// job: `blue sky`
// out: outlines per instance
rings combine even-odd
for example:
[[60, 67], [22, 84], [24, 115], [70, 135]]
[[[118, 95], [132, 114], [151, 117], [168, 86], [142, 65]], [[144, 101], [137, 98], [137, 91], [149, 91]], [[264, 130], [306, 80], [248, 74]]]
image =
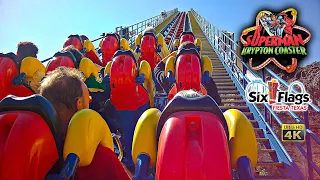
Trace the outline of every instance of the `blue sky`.
[[159, 14], [164, 10], [169, 10], [178, 7], [180, 11], [187, 11], [192, 7], [201, 15], [221, 29], [227, 30], [236, 33], [237, 39], [241, 30], [251, 24], [259, 8], [271, 8], [279, 11], [292, 6], [298, 8], [298, 18], [301, 25], [309, 29], [313, 36], [310, 42], [309, 55], [304, 62], [308, 64], [314, 61], [320, 61], [320, 19], [315, 17], [320, 17], [320, 0], [270, 0], [263, 2], [260, 0], [211, 0], [203, 1], [185, 0], [180, 2], [171, 0], [156, 1], [138, 0], [131, 1], [87, 0], [56, 0], [52, 1], [44, 0], [0, 0], [0, 52], [16, 52], [16, 46], [19, 41], [32, 41], [39, 46], [39, 53], [38, 57], [41, 61], [51, 56], [57, 51], [61, 49], [64, 42], [68, 35], [73, 34], [85, 34], [91, 39], [97, 38], [103, 32], [112, 32], [116, 26], [127, 26], [141, 21]]

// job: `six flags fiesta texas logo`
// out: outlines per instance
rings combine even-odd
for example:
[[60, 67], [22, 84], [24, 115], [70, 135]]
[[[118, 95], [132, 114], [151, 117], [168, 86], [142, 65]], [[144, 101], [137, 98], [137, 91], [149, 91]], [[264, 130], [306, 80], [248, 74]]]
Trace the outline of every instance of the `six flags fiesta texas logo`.
[[[308, 104], [306, 104], [311, 102], [310, 96], [309, 94], [305, 92], [305, 88], [303, 84], [298, 81], [292, 82], [288, 88], [288, 91], [281, 91], [279, 88], [279, 84], [277, 80], [273, 79], [270, 81], [266, 83], [268, 84], [263, 83], [262, 79], [257, 79], [252, 81], [247, 85], [245, 93], [246, 98], [248, 102], [253, 103], [261, 104], [262, 103], [267, 103], [272, 106], [272, 110], [275, 111], [307, 111], [308, 109]], [[253, 91], [254, 84], [261, 85], [266, 89], [268, 89], [268, 93], [262, 93], [258, 91]], [[292, 90], [294, 85], [299, 85], [302, 92], [300, 93], [291, 93]]]
[[281, 69], [289, 73], [294, 72], [297, 66], [299, 60], [307, 56], [307, 51], [306, 44], [311, 40], [311, 33], [306, 28], [296, 25], [297, 17], [297, 10], [290, 8], [278, 14], [274, 14], [268, 10], [260, 11], [256, 17], [255, 26], [245, 29], [240, 38], [243, 48], [241, 54], [242, 57], [249, 61], [250, 68], [254, 70], [259, 70], [268, 65], [271, 61]]

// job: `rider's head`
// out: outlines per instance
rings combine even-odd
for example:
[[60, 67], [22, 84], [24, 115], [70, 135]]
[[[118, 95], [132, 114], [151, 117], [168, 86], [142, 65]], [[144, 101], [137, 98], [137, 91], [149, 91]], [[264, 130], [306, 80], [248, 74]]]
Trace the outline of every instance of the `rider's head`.
[[68, 52], [68, 51], [72, 53], [76, 59], [78, 63], [79, 61], [80, 63], [80, 61], [84, 56], [79, 50], [72, 45], [70, 45], [62, 49], [62, 52]]
[[150, 26], [148, 27], [144, 30], [142, 34], [148, 33], [146, 32], [153, 33], [155, 36], [156, 34], [156, 30], [152, 27]]
[[38, 47], [33, 43], [28, 41], [22, 41], [24, 42], [20, 42], [17, 47], [18, 64], [21, 64], [21, 61], [26, 57], [33, 57], [37, 58], [38, 51]]
[[203, 96], [199, 93], [193, 90], [183, 90], [179, 92], [175, 95], [178, 96], [180, 96], [186, 98], [192, 98], [190, 99], [199, 97]]
[[83, 77], [81, 73], [77, 69], [64, 67], [60, 67], [52, 71], [51, 71], [41, 83], [40, 90], [40, 94], [51, 102], [58, 114], [61, 121], [62, 129], [63, 132], [66, 133], [67, 127], [71, 118], [77, 111], [82, 109], [89, 108], [89, 103], [91, 99], [89, 94], [88, 89], [83, 81]]
[[195, 44], [191, 42], [187, 41], [188, 42], [185, 42], [179, 45], [181, 46], [178, 47], [178, 51], [182, 50], [183, 49], [196, 49], [197, 48]]

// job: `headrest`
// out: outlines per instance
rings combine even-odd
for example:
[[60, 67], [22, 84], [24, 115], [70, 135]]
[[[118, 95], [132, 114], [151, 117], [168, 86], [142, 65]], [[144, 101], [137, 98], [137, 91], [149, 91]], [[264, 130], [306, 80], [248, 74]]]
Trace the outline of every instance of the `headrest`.
[[60, 140], [60, 133], [61, 133], [59, 129], [58, 118], [57, 114], [54, 108], [50, 102], [42, 96], [36, 94], [31, 96], [25, 97], [18, 97], [11, 95], [8, 96], [0, 101], [0, 112], [11, 111], [31, 111], [36, 113], [40, 115], [45, 121], [49, 127], [55, 139], [57, 146], [61, 145]]
[[145, 32], [141, 35], [143, 36], [150, 35], [154, 37], [155, 39], [156, 37], [156, 35], [152, 32]]
[[125, 51], [120, 50], [116, 51], [116, 52], [113, 56], [114, 59], [115, 57], [123, 55], [124, 57], [124, 55], [126, 56], [130, 56], [134, 59], [135, 63], [136, 61], [134, 54], [133, 55], [132, 51], [128, 50]]
[[108, 33], [104, 36], [106, 37], [111, 36], [115, 37], [118, 41], [120, 44], [120, 35], [116, 33]]
[[83, 41], [88, 40], [90, 39], [85, 35], [80, 35], [80, 36]]
[[[16, 65], [17, 67], [18, 58], [19, 57], [15, 56], [17, 55], [11, 52], [5, 54], [4, 53], [0, 53], [0, 58], [9, 58], [13, 60], [13, 61]], [[21, 69], [17, 68], [18, 70], [19, 73], [21, 71], [19, 70]]]
[[81, 36], [77, 34], [73, 35], [69, 35], [68, 38], [78, 38], [80, 41], [83, 46], [83, 44], [84, 42]]
[[182, 36], [187, 34], [191, 35], [195, 38], [194, 34], [192, 33], [194, 32], [186, 31], [182, 33], [180, 37], [182, 37]]
[[66, 56], [70, 58], [71, 58], [71, 59], [74, 63], [75, 67], [78, 68], [79, 64], [72, 52], [68, 51], [64, 52], [58, 52], [53, 55], [53, 57], [57, 57]]
[[157, 129], [157, 138], [160, 135], [162, 128], [169, 117], [172, 114], [176, 112], [187, 111], [198, 111], [209, 112], [215, 114], [221, 121], [224, 127], [226, 134], [229, 140], [229, 135], [227, 123], [221, 110], [214, 100], [209, 96], [207, 95], [195, 98], [185, 98], [181, 96], [176, 95], [167, 105], [164, 109], [160, 118]]
[[195, 55], [199, 58], [200, 62], [201, 60], [200, 56], [197, 50], [193, 48], [189, 49], [181, 49], [176, 56], [176, 61], [177, 61], [180, 55], [185, 54], [193, 54]]

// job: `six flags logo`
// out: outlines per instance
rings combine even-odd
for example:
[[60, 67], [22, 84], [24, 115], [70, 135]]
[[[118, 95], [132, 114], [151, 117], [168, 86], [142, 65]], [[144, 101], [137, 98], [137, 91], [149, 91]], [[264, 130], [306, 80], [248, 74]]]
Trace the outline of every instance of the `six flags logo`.
[[[308, 111], [308, 105], [311, 101], [309, 94], [305, 92], [305, 86], [299, 81], [292, 82], [288, 88], [288, 91], [281, 91], [279, 88], [279, 84], [277, 80], [273, 79], [266, 84], [260, 79], [256, 79], [249, 83], [246, 88], [245, 93], [246, 98], [248, 102], [253, 103], [259, 104], [267, 103], [272, 106], [272, 111]], [[254, 87], [254, 85], [262, 85], [264, 90], [267, 89], [264, 93], [257, 91], [252, 90]], [[299, 85], [301, 89], [301, 93], [290, 93], [294, 85]]]

